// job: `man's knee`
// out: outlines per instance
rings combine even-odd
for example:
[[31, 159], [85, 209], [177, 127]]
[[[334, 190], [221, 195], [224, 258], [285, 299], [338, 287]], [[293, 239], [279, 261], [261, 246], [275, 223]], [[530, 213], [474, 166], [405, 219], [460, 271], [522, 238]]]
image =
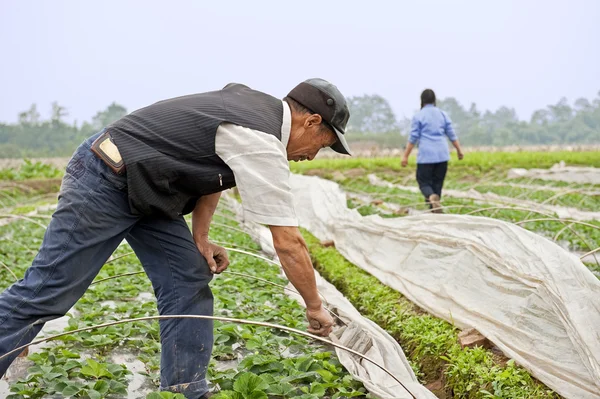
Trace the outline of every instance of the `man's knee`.
[[55, 292], [47, 287], [42, 287], [37, 290], [27, 286], [23, 279], [9, 287], [0, 297], [0, 318], [10, 318], [23, 320], [33, 323], [44, 323], [64, 316], [78, 300], [79, 296], [69, 293], [64, 294]]

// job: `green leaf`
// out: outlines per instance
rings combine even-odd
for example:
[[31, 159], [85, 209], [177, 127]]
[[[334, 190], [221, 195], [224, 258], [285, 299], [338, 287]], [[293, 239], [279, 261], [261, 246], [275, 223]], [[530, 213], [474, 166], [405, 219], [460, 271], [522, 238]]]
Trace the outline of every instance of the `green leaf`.
[[313, 359], [311, 358], [306, 358], [306, 359], [299, 361], [301, 362], [297, 365], [297, 369], [300, 371], [305, 372], [309, 371], [309, 369], [312, 363], [313, 363]]
[[82, 339], [75, 335], [64, 335], [66, 336], [62, 336], [55, 339], [58, 341], [68, 342], [71, 341], [79, 341]]
[[215, 339], [215, 344], [218, 345], [223, 344], [230, 340], [230, 338], [228, 335], [222, 334], [216, 334]]
[[268, 398], [267, 394], [263, 391], [255, 391], [249, 394], [245, 394], [244, 397], [246, 399], [268, 399]]
[[219, 392], [219, 393], [212, 397], [212, 399], [245, 399], [243, 395], [238, 392], [231, 391], [225, 390], [223, 390]]
[[101, 394], [105, 394], [109, 391], [110, 387], [110, 385], [107, 381], [101, 380], [99, 381], [98, 381], [94, 384], [93, 389], [101, 393]]
[[81, 387], [77, 385], [68, 385], [60, 392], [65, 396], [72, 396], [80, 392], [81, 391]]
[[44, 375], [44, 379], [48, 381], [51, 381], [59, 377], [66, 377], [68, 376], [67, 372], [60, 367], [52, 367], [50, 371]]
[[79, 324], [78, 325], [78, 320], [72, 317], [68, 319], [68, 326], [72, 328], [73, 329], [77, 329]]
[[309, 381], [313, 381], [316, 377], [317, 374], [314, 372], [306, 372], [304, 373], [300, 373], [292, 375], [286, 377], [281, 380], [283, 382], [296, 382]]
[[281, 383], [270, 384], [266, 391], [269, 395], [284, 396], [291, 396], [290, 394], [297, 390], [296, 389], [296, 388], [290, 384], [283, 382], [279, 382]]
[[61, 392], [68, 386], [68, 383], [64, 381], [61, 381], [54, 384], [53, 389], [54, 391]]
[[86, 361], [87, 365], [81, 368], [80, 372], [85, 376], [97, 378], [103, 377], [105, 376], [110, 378], [115, 377], [107, 370], [106, 365], [98, 363], [92, 359], [87, 359]]
[[49, 373], [44, 376], [44, 379], [48, 381], [51, 381], [59, 377], [63, 376], [63, 374], [59, 372], [55, 372], [53, 373]]
[[248, 372], [240, 375], [236, 380], [233, 386], [234, 391], [244, 394], [250, 394], [255, 391], [262, 390], [266, 389], [268, 386], [259, 376], [253, 373]]
[[117, 377], [119, 377], [126, 374], [130, 374], [132, 373], [123, 366], [118, 364], [109, 363], [106, 367], [108, 371], [112, 374]]
[[68, 371], [81, 366], [80, 362], [73, 360], [69, 360], [62, 366], [61, 366], [63, 370]]
[[80, 355], [65, 349], [64, 348], [61, 352], [64, 358], [65, 357], [71, 359], [79, 358], [80, 356]]
[[332, 382], [336, 380], [338, 378], [332, 373], [324, 369], [321, 369], [316, 371], [323, 379], [326, 382]]
[[322, 384], [316, 382], [312, 382], [310, 386], [310, 393], [319, 397], [321, 397], [325, 395], [326, 389]]
[[[43, 363], [47, 359], [47, 355], [48, 354], [34, 353], [30, 355], [29, 355], [28, 359], [36, 363]], [[46, 356], [42, 356], [45, 355], [46, 355]]]
[[102, 394], [99, 392], [93, 389], [91, 389], [87, 391], [87, 395], [91, 398], [89, 399], [100, 399], [102, 398]]
[[110, 392], [125, 395], [127, 394], [127, 385], [124, 384], [115, 380], [111, 380], [110, 383]]

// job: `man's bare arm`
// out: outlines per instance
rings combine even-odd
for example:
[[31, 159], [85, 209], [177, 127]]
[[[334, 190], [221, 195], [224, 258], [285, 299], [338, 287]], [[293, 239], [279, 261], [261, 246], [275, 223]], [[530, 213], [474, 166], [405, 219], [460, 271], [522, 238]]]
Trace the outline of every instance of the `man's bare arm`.
[[201, 238], [208, 240], [209, 229], [211, 221], [221, 196], [220, 191], [218, 193], [202, 196], [197, 202], [192, 214], [192, 230], [194, 239], [197, 240]]
[[323, 308], [321, 299], [319, 296], [314, 275], [314, 271], [308, 250], [305, 242], [298, 228], [285, 226], [270, 226], [271, 231], [275, 248], [286, 275], [305, 301], [307, 308], [307, 317], [310, 325], [309, 332], [325, 336], [329, 335], [333, 324], [333, 320], [327, 311]]
[[194, 240], [199, 250], [207, 261], [210, 268], [213, 273], [220, 273], [226, 269], [229, 264], [229, 260], [225, 249], [210, 242], [208, 237], [211, 221], [219, 201], [221, 192], [204, 196], [198, 200], [192, 214], [192, 231]]

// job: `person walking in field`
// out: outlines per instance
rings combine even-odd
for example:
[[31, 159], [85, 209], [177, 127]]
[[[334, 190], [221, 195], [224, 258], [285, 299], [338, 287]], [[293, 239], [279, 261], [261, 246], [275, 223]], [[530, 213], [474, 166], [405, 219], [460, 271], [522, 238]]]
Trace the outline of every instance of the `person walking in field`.
[[[40, 250], [23, 277], [0, 294], [0, 356], [32, 341], [47, 321], [63, 316], [85, 292], [113, 251], [125, 238], [135, 252], [152, 283], [160, 315], [213, 315], [213, 298], [209, 285], [214, 273], [224, 272], [230, 262], [225, 249], [209, 241], [209, 227], [222, 191], [238, 186], [246, 219], [269, 226], [277, 253], [285, 273], [305, 301], [309, 332], [328, 337], [334, 321], [323, 306], [317, 291], [310, 255], [298, 227], [289, 180], [289, 161], [312, 160], [322, 148], [331, 147], [335, 152], [351, 155], [344, 133], [350, 115], [345, 98], [333, 84], [321, 79], [310, 79], [299, 84], [282, 100], [240, 84], [229, 84], [221, 90], [164, 100], [133, 112], [117, 121], [81, 144], [68, 163], [59, 195], [57, 208], [46, 231]], [[179, 393], [190, 399], [209, 397], [206, 376], [213, 345], [213, 322], [188, 318], [160, 320], [161, 360], [161, 390]], [[0, 360], [0, 377], [4, 374], [18, 353]], [[192, 221], [191, 232], [183, 216], [190, 213]]]
[[456, 134], [453, 129], [451, 120], [445, 112], [436, 107], [436, 96], [432, 89], [425, 89], [421, 95], [421, 109], [413, 118], [407, 146], [401, 162], [402, 167], [407, 167], [408, 159], [414, 146], [418, 144], [417, 165], [416, 177], [420, 190], [433, 212], [442, 213], [440, 201], [442, 194], [442, 189], [450, 157], [446, 136], [457, 150], [458, 159], [462, 160], [464, 156]]

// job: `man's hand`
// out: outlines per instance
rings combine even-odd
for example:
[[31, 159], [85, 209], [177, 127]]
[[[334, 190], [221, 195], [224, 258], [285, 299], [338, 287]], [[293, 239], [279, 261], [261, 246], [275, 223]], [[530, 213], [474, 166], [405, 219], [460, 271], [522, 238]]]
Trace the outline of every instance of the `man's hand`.
[[227, 251], [222, 247], [215, 244], [211, 242], [207, 239], [201, 239], [195, 242], [200, 252], [206, 260], [212, 273], [219, 274], [223, 272], [228, 266], [230, 262], [228, 258]]
[[406, 156], [404, 156], [401, 161], [401, 165], [402, 167], [406, 167], [408, 164], [408, 157]]
[[462, 160], [464, 157], [464, 155], [461, 150], [458, 150], [457, 152], [458, 160]]
[[334, 321], [330, 314], [321, 306], [319, 309], [313, 310], [307, 308], [306, 315], [309, 325], [308, 332], [317, 335], [321, 336], [326, 337], [332, 332], [332, 328]]

